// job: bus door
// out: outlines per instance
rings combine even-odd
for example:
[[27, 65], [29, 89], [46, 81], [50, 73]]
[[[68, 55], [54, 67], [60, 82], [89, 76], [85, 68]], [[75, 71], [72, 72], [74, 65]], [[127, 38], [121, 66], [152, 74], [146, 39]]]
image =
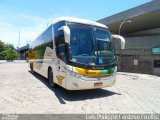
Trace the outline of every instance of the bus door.
[[65, 86], [65, 82], [66, 72], [66, 53], [65, 55], [66, 51], [66, 45], [64, 44], [60, 44], [62, 45], [58, 45], [57, 48], [58, 49], [57, 52], [58, 52], [57, 65], [56, 64], [57, 73], [56, 77], [59, 85], [61, 86]]

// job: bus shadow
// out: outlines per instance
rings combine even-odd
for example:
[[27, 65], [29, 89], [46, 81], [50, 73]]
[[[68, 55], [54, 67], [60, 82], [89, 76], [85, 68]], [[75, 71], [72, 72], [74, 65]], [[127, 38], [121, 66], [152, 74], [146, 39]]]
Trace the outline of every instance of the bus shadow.
[[83, 90], [77, 90], [75, 91], [67, 90], [57, 85], [56, 88], [54, 88], [50, 87], [49, 82], [46, 78], [37, 73], [33, 72], [35, 73], [33, 73], [29, 71], [31, 74], [43, 83], [51, 90], [53, 91], [61, 104], [66, 104], [65, 100], [66, 101], [81, 101], [89, 99], [94, 99], [98, 98], [107, 97], [114, 95], [122, 95], [119, 93], [114, 92], [107, 90], [103, 89], [99, 89]]

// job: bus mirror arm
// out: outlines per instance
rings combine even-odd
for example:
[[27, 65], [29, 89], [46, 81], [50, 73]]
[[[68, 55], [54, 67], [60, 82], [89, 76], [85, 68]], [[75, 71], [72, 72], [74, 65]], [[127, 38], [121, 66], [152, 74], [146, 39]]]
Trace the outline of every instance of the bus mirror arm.
[[68, 26], [63, 26], [59, 28], [58, 31], [63, 30], [64, 31], [64, 35], [65, 41], [66, 43], [70, 44], [70, 30]]
[[121, 49], [125, 49], [125, 40], [122, 36], [118, 35], [112, 35], [112, 39], [122, 40], [121, 41]]

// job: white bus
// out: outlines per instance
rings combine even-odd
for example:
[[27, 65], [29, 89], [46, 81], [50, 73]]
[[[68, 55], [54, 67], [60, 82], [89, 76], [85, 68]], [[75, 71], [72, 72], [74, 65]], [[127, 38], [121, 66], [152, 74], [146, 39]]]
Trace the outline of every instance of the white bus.
[[116, 35], [112, 35], [111, 33], [105, 25], [95, 22], [87, 20], [76, 18], [66, 17], [62, 17], [55, 20], [38, 38], [31, 43], [29, 51], [29, 62], [30, 68], [32, 72], [34, 71], [47, 78], [51, 86], [54, 87], [57, 85], [61, 86], [66, 89], [71, 90], [92, 89], [112, 86], [115, 83], [116, 79], [117, 63], [115, 50], [113, 42], [113, 38], [121, 41], [121, 48], [124, 49], [125, 40], [120, 36]]

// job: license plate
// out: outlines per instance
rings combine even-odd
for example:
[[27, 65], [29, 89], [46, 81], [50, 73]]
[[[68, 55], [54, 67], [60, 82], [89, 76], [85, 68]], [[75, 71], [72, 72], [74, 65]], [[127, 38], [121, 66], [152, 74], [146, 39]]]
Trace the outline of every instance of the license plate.
[[103, 83], [101, 82], [97, 83], [94, 83], [94, 87], [98, 87], [103, 85]]

